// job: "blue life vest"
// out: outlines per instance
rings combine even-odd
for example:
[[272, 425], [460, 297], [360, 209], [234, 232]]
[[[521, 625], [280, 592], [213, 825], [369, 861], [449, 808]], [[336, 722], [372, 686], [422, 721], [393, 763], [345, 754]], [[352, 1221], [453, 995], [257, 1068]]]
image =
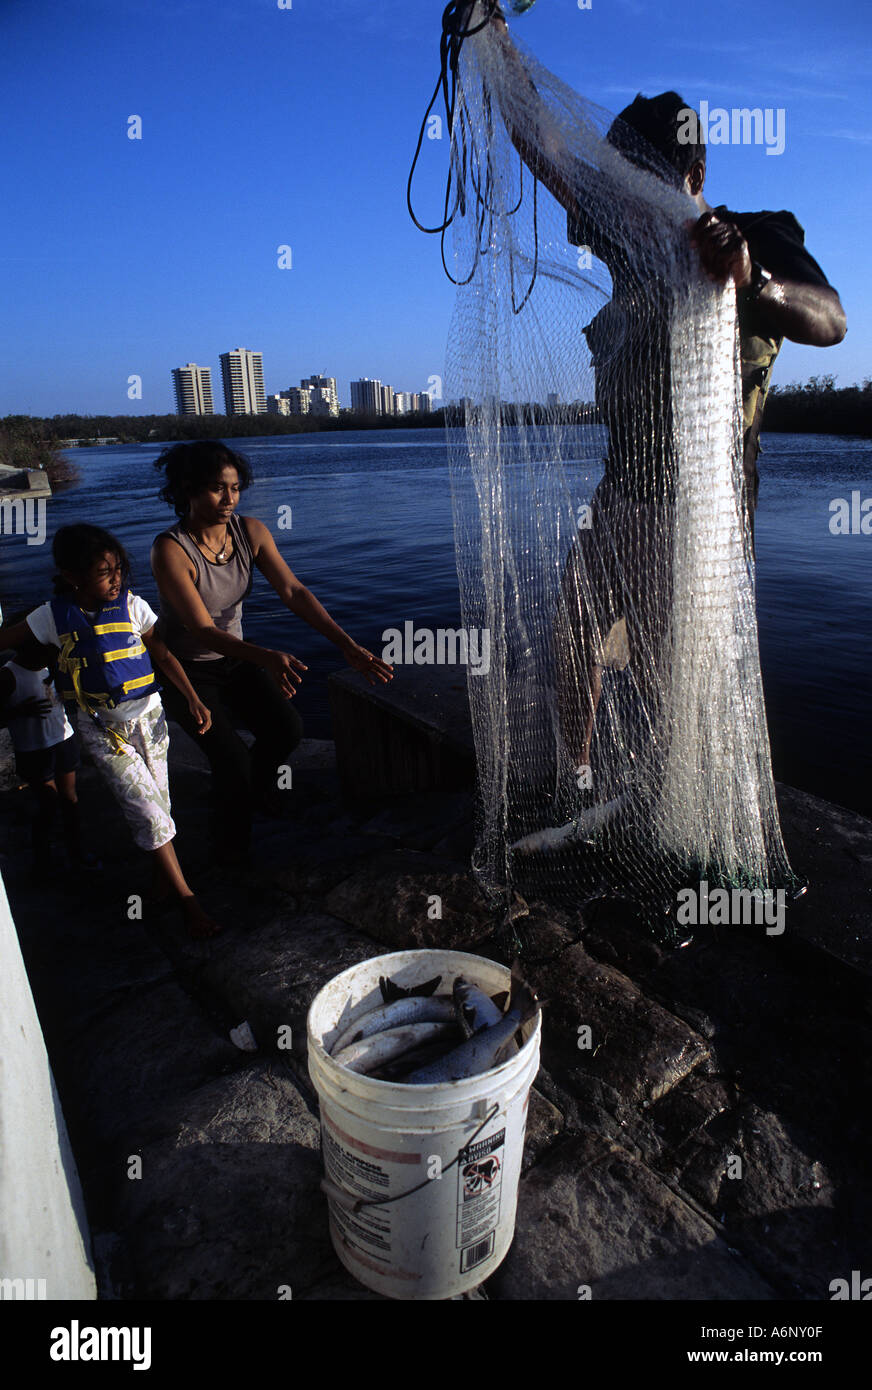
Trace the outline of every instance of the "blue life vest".
[[155, 673], [141, 637], [135, 635], [129, 601], [129, 589], [123, 588], [116, 601], [103, 606], [92, 621], [67, 595], [60, 595], [50, 601], [60, 645], [59, 669], [64, 680], [63, 699], [76, 699], [80, 706], [90, 712], [97, 706], [114, 708], [126, 701], [142, 698], [158, 688]]

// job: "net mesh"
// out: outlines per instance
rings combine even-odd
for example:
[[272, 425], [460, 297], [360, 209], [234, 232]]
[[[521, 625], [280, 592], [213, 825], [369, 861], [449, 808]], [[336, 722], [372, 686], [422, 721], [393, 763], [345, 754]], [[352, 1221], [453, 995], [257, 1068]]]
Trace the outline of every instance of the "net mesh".
[[490, 667], [467, 677], [478, 773], [475, 875], [494, 906], [509, 907], [514, 892], [576, 907], [599, 897], [629, 898], [662, 921], [682, 884], [695, 881], [762, 889], [794, 885], [781, 838], [770, 763], [757, 644], [752, 547], [743, 494], [741, 402], [734, 289], [703, 277], [687, 231], [697, 211], [660, 156], [626, 126], [574, 93], [490, 23], [463, 40], [452, 125], [453, 271], [458, 287], [446, 365], [451, 481], [463, 625], [490, 634]]

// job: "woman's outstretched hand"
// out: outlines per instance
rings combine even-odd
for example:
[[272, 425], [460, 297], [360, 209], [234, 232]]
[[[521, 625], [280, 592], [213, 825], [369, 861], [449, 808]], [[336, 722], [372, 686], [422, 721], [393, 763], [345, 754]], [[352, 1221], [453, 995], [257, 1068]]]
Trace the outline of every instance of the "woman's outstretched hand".
[[212, 720], [210, 711], [198, 697], [188, 700], [188, 707], [191, 714], [198, 726], [197, 733], [201, 735], [205, 734], [211, 728]]
[[307, 666], [291, 654], [270, 650], [267, 654], [268, 659], [265, 663], [265, 667], [273, 675], [286, 698], [292, 697], [296, 692], [296, 685], [300, 684], [301, 677], [297, 674], [297, 670], [303, 671], [308, 670]]
[[343, 653], [349, 665], [354, 669], [362, 673], [371, 685], [375, 685], [379, 681], [386, 683], [393, 678], [393, 670], [391, 666], [355, 642], [343, 648]]

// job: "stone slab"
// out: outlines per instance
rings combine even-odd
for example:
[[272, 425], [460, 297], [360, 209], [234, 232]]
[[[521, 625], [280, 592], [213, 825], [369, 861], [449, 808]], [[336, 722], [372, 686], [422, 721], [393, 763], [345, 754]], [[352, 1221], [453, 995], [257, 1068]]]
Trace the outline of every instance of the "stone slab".
[[225, 942], [202, 968], [202, 983], [222, 1000], [226, 1012], [235, 1011], [237, 1022], [248, 1021], [260, 1048], [270, 1052], [278, 1047], [279, 1028], [290, 1026], [292, 1047], [286, 1050], [301, 1062], [306, 1056], [306, 1018], [317, 992], [332, 978], [355, 964], [383, 953], [383, 948], [371, 939], [351, 930], [333, 916], [311, 914], [282, 916], [244, 935]]
[[[613, 967], [593, 960], [579, 943], [566, 949], [555, 962], [533, 969], [530, 977], [544, 1006], [543, 1034], [550, 1047], [559, 1047], [575, 1067], [618, 1092], [622, 1097], [646, 1104], [659, 1098], [710, 1055], [705, 1040], [688, 1025], [642, 993], [634, 983]], [[587, 1026], [591, 1035], [578, 1032]]]
[[806, 896], [788, 907], [785, 932], [796, 935], [820, 950], [872, 978], [872, 820], [791, 787], [778, 784], [778, 801], [785, 843], [794, 872], [810, 882]]
[[[437, 948], [442, 949], [468, 949], [490, 936], [496, 923], [470, 872], [446, 867], [445, 861], [405, 852], [395, 857], [381, 856], [378, 862], [359, 870], [331, 891], [326, 900], [328, 911], [393, 949]], [[430, 916], [430, 898], [435, 895], [441, 899], [441, 917]]]
[[683, 1300], [772, 1299], [775, 1295], [771, 1287], [744, 1259], [733, 1253], [709, 1223], [640, 1161], [606, 1138], [590, 1133], [564, 1142], [521, 1181], [515, 1239], [505, 1262], [488, 1283], [488, 1294], [500, 1299], [570, 1301], [589, 1296], [591, 1300]]
[[117, 1187], [116, 1222], [120, 1241], [114, 1255], [115, 1279], [125, 1298], [188, 1300], [292, 1300], [327, 1279], [338, 1277], [341, 1268], [329, 1240], [326, 1202], [319, 1189], [322, 1170], [319, 1127], [290, 1078], [276, 1067], [257, 1062], [243, 1072], [216, 1081], [190, 1094], [182, 1110], [174, 1110], [176, 1131], [142, 1150], [142, 1176], [138, 1179], [122, 1178]]

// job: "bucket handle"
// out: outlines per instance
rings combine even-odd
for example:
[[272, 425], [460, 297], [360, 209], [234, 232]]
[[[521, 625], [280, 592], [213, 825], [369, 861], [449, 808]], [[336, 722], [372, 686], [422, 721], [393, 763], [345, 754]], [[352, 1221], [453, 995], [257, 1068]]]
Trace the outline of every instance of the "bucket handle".
[[[368, 1199], [355, 1196], [325, 1176], [320, 1183], [320, 1189], [330, 1199], [335, 1201], [351, 1213], [356, 1213], [365, 1207], [386, 1205], [403, 1199], [427, 1186], [431, 1179], [427, 1178], [412, 1188], [391, 1197]], [[449, 1171], [459, 1160], [462, 1149], [472, 1144], [481, 1132], [499, 1113], [499, 1102], [495, 1102], [466, 1144], [462, 1145], [458, 1152], [448, 1165], [442, 1169], [442, 1173]]]

